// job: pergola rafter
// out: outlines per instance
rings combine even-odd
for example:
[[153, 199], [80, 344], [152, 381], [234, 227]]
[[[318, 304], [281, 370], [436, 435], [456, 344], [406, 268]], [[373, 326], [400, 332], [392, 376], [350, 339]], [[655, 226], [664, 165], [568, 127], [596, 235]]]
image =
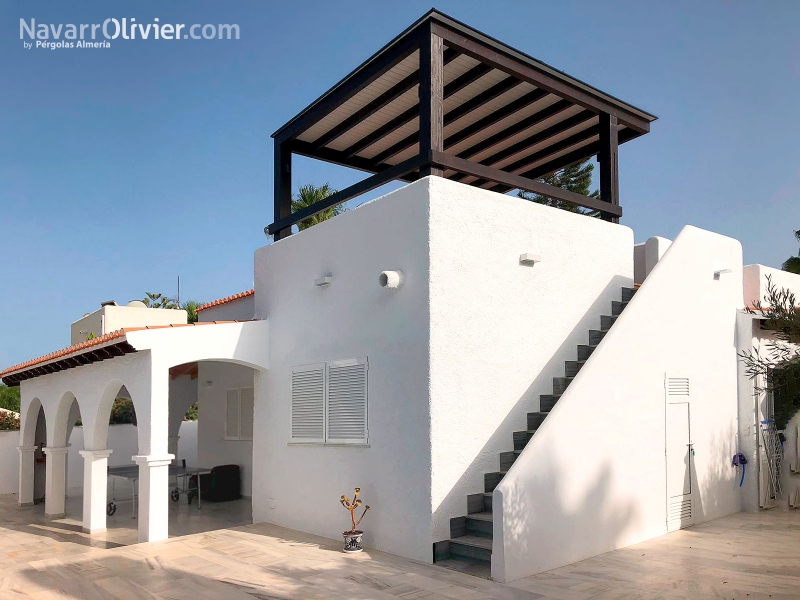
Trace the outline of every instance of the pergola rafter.
[[[618, 145], [647, 133], [656, 117], [600, 91], [433, 9], [273, 134], [275, 148], [274, 221], [265, 231], [278, 240], [290, 234], [292, 226], [307, 218], [394, 180], [412, 181], [431, 174], [504, 193], [514, 189], [528, 190], [598, 211], [604, 219], [616, 222], [621, 215], [618, 182]], [[291, 158], [294, 153], [372, 173], [369, 177], [301, 211], [291, 213]], [[537, 180], [569, 165], [596, 156], [600, 164], [600, 201], [544, 184]]]

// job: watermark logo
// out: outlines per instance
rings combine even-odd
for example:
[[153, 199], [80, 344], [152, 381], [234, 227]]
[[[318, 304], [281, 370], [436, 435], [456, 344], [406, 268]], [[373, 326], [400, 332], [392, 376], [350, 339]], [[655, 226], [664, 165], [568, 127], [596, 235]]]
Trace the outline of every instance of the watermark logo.
[[28, 20], [20, 18], [20, 38], [23, 42], [23, 47], [27, 49], [37, 48], [54, 50], [59, 49], [84, 48], [98, 49], [111, 47], [111, 40], [166, 40], [170, 41], [191, 40], [238, 40], [240, 36], [239, 24], [193, 24], [161, 23], [158, 17], [147, 23], [138, 23], [135, 18], [107, 18], [101, 23], [66, 24], [36, 23], [35, 19]]

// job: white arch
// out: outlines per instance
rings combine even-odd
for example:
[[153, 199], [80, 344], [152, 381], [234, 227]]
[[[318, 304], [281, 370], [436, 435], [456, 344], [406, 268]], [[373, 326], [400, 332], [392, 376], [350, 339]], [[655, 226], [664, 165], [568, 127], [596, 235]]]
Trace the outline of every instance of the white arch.
[[[21, 433], [21, 446], [28, 447], [32, 447], [35, 443], [35, 437], [39, 413], [42, 408], [42, 403], [38, 397], [34, 397], [30, 402], [22, 415], [22, 421], [20, 429]], [[45, 426], [47, 429], [47, 418], [45, 413]]]
[[81, 415], [85, 412], [81, 410], [81, 404], [74, 393], [70, 391], [66, 391], [62, 395], [55, 408], [55, 412], [51, 417], [52, 425], [49, 429], [48, 434], [48, 445], [55, 447], [63, 447], [67, 445], [68, 441], [68, 437], [71, 430], [70, 423], [70, 415], [73, 403], [77, 403]]

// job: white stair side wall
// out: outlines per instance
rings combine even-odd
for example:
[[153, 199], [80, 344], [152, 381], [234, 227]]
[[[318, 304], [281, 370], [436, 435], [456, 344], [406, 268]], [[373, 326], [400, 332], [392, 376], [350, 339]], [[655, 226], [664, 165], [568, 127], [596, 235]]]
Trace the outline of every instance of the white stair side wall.
[[[494, 544], [492, 560], [492, 578], [506, 582], [571, 563], [666, 533], [665, 410], [664, 374], [679, 372], [690, 376], [695, 483], [694, 507], [698, 523], [739, 511], [737, 471], [729, 465], [736, 450], [737, 414], [737, 362], [735, 342], [736, 313], [742, 304], [742, 251], [739, 241], [687, 226], [673, 243], [494, 492]], [[715, 281], [715, 270], [731, 269]]]

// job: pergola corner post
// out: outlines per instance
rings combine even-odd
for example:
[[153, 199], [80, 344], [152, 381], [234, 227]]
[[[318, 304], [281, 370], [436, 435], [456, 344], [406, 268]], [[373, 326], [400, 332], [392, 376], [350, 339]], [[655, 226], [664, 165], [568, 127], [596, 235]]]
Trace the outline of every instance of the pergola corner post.
[[420, 177], [431, 175], [443, 176], [443, 169], [433, 163], [434, 154], [443, 152], [444, 98], [444, 48], [443, 39], [431, 31], [430, 27], [425, 27], [421, 39], [419, 57], [420, 61], [419, 110], [420, 127], [419, 132], [419, 152], [423, 162], [423, 166], [420, 170]]
[[[274, 222], [278, 222], [282, 219], [291, 216], [291, 190], [292, 182], [291, 178], [292, 154], [288, 141], [276, 137], [274, 141]], [[291, 226], [274, 232], [273, 239], [277, 241], [291, 235]]]
[[[618, 207], [620, 202], [619, 195], [618, 138], [618, 116], [602, 112], [599, 116], [599, 151], [597, 156], [600, 169], [600, 194], [602, 200]], [[619, 218], [603, 212], [602, 219], [616, 223], [620, 222]]]

